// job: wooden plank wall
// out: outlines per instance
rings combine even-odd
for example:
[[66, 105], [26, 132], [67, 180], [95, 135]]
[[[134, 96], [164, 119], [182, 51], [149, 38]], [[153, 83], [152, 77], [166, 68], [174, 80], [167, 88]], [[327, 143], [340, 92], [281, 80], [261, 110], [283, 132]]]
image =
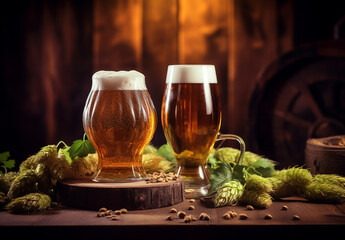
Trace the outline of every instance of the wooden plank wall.
[[[87, 95], [90, 91], [92, 73], [100, 69], [117, 70], [137, 69], [145, 74], [147, 84], [157, 111], [159, 121], [153, 141], [157, 146], [165, 142], [160, 120], [160, 111], [168, 65], [182, 63], [215, 64], [222, 97], [223, 115], [222, 132], [239, 133], [246, 141], [248, 134], [248, 104], [258, 74], [264, 67], [283, 53], [292, 48], [293, 38], [293, 0], [102, 0], [73, 1], [63, 0], [31, 0], [18, 6], [14, 3], [9, 5], [2, 18], [5, 51], [3, 57], [6, 61], [1, 106], [8, 113], [2, 119], [2, 133], [1, 144], [3, 149], [22, 152], [23, 156], [35, 153], [41, 146], [64, 140], [70, 144], [74, 139], [80, 138], [83, 133], [81, 122], [81, 116]], [[20, 93], [23, 97], [19, 100], [10, 94], [17, 89], [18, 84], [21, 84]], [[15, 71], [14, 66], [21, 68], [21, 72]], [[21, 143], [16, 142], [20, 135]], [[20, 123], [25, 119], [25, 124]]]
[[0, 152], [9, 150], [11, 154], [19, 163], [30, 155], [35, 153], [43, 146], [49, 144], [57, 144], [59, 140], [64, 140], [70, 145], [74, 139], [81, 138], [83, 134], [83, 129], [81, 123], [81, 116], [87, 95], [91, 85], [89, 78], [93, 71], [92, 66], [92, 0], [79, 1], [59, 0], [46, 1], [42, 0], [20, 2], [14, 1], [9, 2], [1, 18], [2, 40], [2, 65], [4, 70], [1, 74], [0, 99], [0, 108], [4, 110], [0, 118]]
[[[262, 69], [281, 54], [292, 49], [293, 37], [293, 17], [292, 1], [260, 0], [262, 1], [245, 0], [120, 0], [114, 1], [94, 1], [94, 28], [93, 39], [94, 71], [101, 69], [137, 69], [146, 75], [146, 81], [160, 120], [160, 110], [164, 87], [167, 65], [172, 64], [215, 64], [222, 97], [223, 115], [222, 131], [239, 134], [246, 139], [248, 135], [248, 107], [250, 98], [257, 76]], [[164, 137], [159, 121], [154, 141], [158, 144], [164, 143]]]

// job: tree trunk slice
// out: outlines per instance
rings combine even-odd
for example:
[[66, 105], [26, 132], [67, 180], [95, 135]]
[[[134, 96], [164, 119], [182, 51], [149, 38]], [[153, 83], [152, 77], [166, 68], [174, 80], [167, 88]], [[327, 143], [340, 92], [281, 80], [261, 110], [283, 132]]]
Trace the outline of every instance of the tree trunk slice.
[[334, 174], [345, 175], [345, 135], [338, 136], [334, 136], [330, 137], [313, 139], [309, 139], [306, 144], [305, 157], [306, 166], [308, 167], [313, 174], [321, 174], [319, 173], [328, 174]]
[[174, 205], [183, 201], [184, 197], [184, 183], [181, 177], [174, 181], [159, 183], [146, 183], [146, 181], [133, 182], [129, 183], [99, 183], [88, 180], [65, 180], [57, 183], [58, 199], [64, 205], [78, 208], [94, 210], [98, 210], [103, 207], [114, 210], [124, 208], [131, 210], [148, 209], [164, 207]]

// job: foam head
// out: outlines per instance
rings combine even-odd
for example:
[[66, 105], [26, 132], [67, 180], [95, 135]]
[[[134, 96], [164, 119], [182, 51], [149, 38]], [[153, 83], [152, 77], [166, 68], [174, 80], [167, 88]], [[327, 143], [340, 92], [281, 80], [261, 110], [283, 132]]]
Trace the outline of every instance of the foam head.
[[217, 83], [217, 79], [214, 65], [169, 65], [168, 68], [166, 80], [166, 83]]
[[129, 71], [106, 71], [102, 70], [97, 72], [93, 74], [92, 79], [93, 82], [92, 87], [93, 90], [147, 90], [145, 83], [145, 76], [141, 73], [137, 71], [133, 70]]

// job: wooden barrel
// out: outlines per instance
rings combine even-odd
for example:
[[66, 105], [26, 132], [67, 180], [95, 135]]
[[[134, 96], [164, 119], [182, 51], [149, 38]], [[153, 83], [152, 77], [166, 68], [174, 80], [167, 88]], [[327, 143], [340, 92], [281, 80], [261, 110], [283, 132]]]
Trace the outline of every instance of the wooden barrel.
[[158, 183], [148, 183], [144, 181], [125, 183], [99, 183], [88, 180], [65, 180], [57, 183], [58, 201], [65, 205], [77, 208], [97, 210], [103, 207], [114, 210], [124, 208], [131, 210], [138, 209], [148, 209], [164, 207], [174, 205], [184, 200], [184, 183], [181, 177], [174, 181]]
[[266, 156], [278, 162], [278, 168], [282, 168], [295, 165], [305, 165], [304, 155], [306, 142], [309, 138], [319, 138], [337, 135], [345, 134], [345, 41], [339, 40], [331, 40], [305, 45], [283, 55], [267, 67], [258, 77], [256, 87], [253, 92], [249, 109], [250, 129], [250, 147], [253, 151]]
[[306, 144], [305, 157], [306, 165], [314, 175], [315, 174], [323, 173], [328, 174], [337, 174], [345, 176], [345, 135], [338, 136], [333, 136], [325, 138], [309, 139]]

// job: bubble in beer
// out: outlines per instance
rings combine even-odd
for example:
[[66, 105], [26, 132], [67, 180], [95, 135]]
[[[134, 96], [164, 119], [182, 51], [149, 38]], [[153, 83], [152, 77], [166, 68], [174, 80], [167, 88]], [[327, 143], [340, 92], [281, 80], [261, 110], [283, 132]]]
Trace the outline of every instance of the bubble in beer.
[[145, 170], [142, 166], [142, 152], [153, 136], [156, 126], [156, 114], [155, 109], [145, 84], [145, 79], [144, 75], [136, 71], [97, 71], [92, 78], [92, 88], [85, 105], [83, 116], [83, 124], [85, 132], [97, 151], [99, 159], [98, 168], [93, 180], [96, 181], [117, 182], [138, 181], [146, 176]]
[[147, 90], [145, 83], [145, 76], [141, 73], [137, 71], [133, 70], [129, 71], [106, 71], [102, 70], [93, 74], [92, 79], [93, 79], [92, 90]]

